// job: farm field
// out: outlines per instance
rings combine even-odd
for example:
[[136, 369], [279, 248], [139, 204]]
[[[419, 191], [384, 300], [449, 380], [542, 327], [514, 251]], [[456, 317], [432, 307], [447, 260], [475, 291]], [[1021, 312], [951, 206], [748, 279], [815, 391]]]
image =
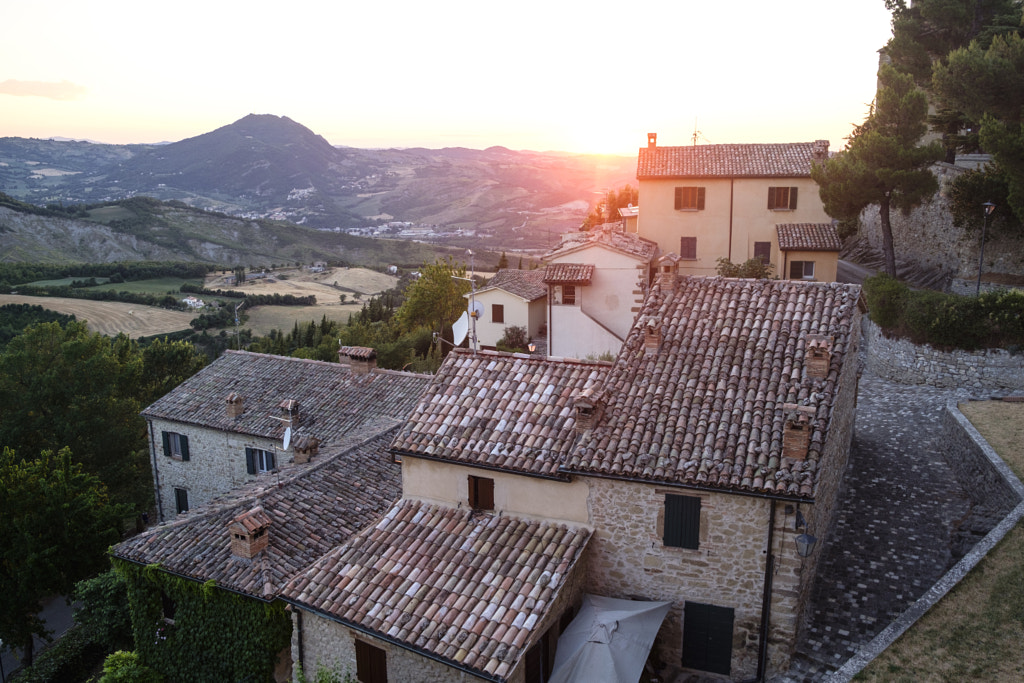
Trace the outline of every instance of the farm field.
[[265, 279], [248, 279], [241, 285], [229, 284], [229, 279], [233, 279], [233, 273], [218, 272], [207, 276], [204, 287], [213, 290], [232, 290], [255, 294], [291, 294], [295, 296], [316, 296], [318, 305], [339, 303], [341, 294], [346, 294], [349, 301], [357, 293], [364, 299], [394, 287], [398, 281], [396, 277], [368, 269], [339, 267], [326, 269], [323, 273], [313, 273], [304, 269], [284, 269], [275, 271]]
[[18, 295], [0, 295], [0, 305], [9, 304], [23, 304], [36, 305], [65, 314], [74, 314], [78, 320], [87, 321], [89, 330], [110, 336], [115, 336], [122, 332], [133, 338], [170, 333], [188, 328], [191, 320], [195, 317], [195, 313], [175, 311], [159, 308], [120, 302], [94, 301], [70, 298], [48, 297], [37, 297]]

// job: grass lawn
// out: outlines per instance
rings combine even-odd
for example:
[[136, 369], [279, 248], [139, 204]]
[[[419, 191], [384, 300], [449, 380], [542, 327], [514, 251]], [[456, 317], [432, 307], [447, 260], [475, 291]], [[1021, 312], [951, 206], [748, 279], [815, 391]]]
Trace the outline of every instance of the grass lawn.
[[[1015, 682], [1024, 680], [1024, 533], [1023, 521], [1009, 532], [997, 546], [946, 596], [854, 679], [860, 681], [910, 682], [927, 681], [970, 681]], [[960, 409], [1017, 476], [1024, 479], [1024, 403], [994, 402], [961, 403]]]

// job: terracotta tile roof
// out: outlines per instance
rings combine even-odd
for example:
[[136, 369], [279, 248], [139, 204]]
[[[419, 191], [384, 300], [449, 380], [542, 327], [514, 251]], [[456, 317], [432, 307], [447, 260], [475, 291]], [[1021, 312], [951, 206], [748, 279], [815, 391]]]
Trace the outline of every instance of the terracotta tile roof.
[[449, 355], [391, 447], [396, 453], [545, 476], [559, 476], [557, 470], [575, 437], [575, 412], [572, 398], [602, 381], [610, 367], [610, 363], [569, 360], [487, 351], [475, 353], [455, 348]]
[[553, 284], [574, 284], [589, 285], [593, 277], [595, 266], [591, 264], [569, 263], [558, 263], [547, 265], [544, 272], [543, 282]]
[[[292, 400], [298, 403], [300, 422], [292, 436], [316, 438], [324, 446], [353, 443], [378, 431], [400, 424], [409, 414], [431, 377], [427, 375], [380, 370], [365, 374], [353, 373], [349, 365], [237, 351], [228, 351], [222, 356], [143, 411], [146, 418], [159, 418], [231, 432], [275, 439], [283, 437], [284, 425], [279, 419], [282, 401]], [[242, 400], [243, 412], [238, 418], [229, 418], [224, 403], [232, 392]]]
[[598, 245], [632, 256], [644, 261], [651, 261], [658, 249], [657, 243], [632, 233], [628, 233], [615, 229], [595, 229], [588, 231], [580, 231], [564, 233], [560, 245], [543, 256], [543, 260], [550, 260], [557, 257], [561, 257], [579, 250]]
[[[654, 287], [609, 374], [604, 418], [580, 438], [564, 470], [676, 484], [807, 498], [814, 496], [815, 478], [843, 362], [857, 362], [846, 355], [858, 330], [851, 329], [858, 311], [860, 286], [836, 283], [687, 277]], [[804, 461], [780, 457], [787, 403], [812, 407], [814, 414], [809, 450]], [[805, 343], [810, 334], [832, 335], [834, 347], [824, 381], [804, 377]], [[662, 338], [645, 339], [648, 328]], [[649, 340], [655, 352], [646, 352]]]
[[740, 144], [652, 147], [640, 148], [637, 175], [638, 179], [705, 177], [809, 177], [816, 145], [824, 144], [827, 153], [827, 141], [817, 142], [773, 144]]
[[[377, 520], [401, 495], [401, 470], [385, 449], [395, 433], [389, 430], [370, 441], [330, 456], [323, 453], [311, 467], [297, 466], [283, 471], [280, 486], [251, 485], [179, 517], [173, 522], [153, 528], [114, 547], [113, 556], [141, 564], [159, 563], [162, 569], [199, 581], [215, 580], [219, 586], [267, 600], [276, 596], [289, 578], [347, 540], [353, 534]], [[250, 560], [232, 555], [229, 528], [236, 520], [246, 525], [268, 521], [268, 547]], [[262, 508], [262, 513], [253, 514], [253, 508]]]
[[534, 301], [547, 295], [547, 289], [543, 283], [544, 270], [527, 270], [503, 269], [498, 271], [486, 286], [477, 291], [478, 294], [492, 289], [501, 289], [527, 301]]
[[780, 224], [776, 226], [780, 250], [784, 251], [793, 250], [820, 251], [840, 251], [842, 244], [835, 226], [830, 223], [797, 223], [795, 224]]
[[410, 648], [497, 680], [507, 680], [529, 644], [535, 627], [543, 620], [589, 540], [590, 530], [503, 516], [485, 515], [405, 499], [393, 507], [377, 524], [367, 529], [296, 577], [283, 592], [284, 600], [376, 634]]

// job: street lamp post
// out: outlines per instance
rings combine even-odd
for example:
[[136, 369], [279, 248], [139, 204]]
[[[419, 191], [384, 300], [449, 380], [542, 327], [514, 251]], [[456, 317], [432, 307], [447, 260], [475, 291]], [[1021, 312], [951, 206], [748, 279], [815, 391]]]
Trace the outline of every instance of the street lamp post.
[[976, 290], [976, 296], [980, 296], [980, 289], [982, 270], [983, 266], [984, 248], [986, 236], [988, 216], [992, 213], [996, 205], [991, 202], [985, 202], [982, 206], [984, 207], [983, 228], [980, 251], [978, 272]]

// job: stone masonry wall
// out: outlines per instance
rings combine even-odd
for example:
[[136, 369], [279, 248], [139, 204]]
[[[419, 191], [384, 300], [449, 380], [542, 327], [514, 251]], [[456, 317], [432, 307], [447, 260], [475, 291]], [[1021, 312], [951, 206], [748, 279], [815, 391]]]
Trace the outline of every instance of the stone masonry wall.
[[961, 351], [943, 352], [926, 345], [916, 345], [906, 340], [886, 338], [879, 327], [865, 318], [863, 325], [867, 366], [879, 377], [904, 384], [981, 389], [996, 388], [1014, 390], [1024, 389], [1024, 355], [1019, 354], [1015, 356], [1003, 350]]
[[[172, 520], [176, 515], [174, 488], [181, 488], [187, 490], [190, 509], [194, 509], [254, 478], [246, 469], [245, 450], [246, 446], [272, 451], [281, 446], [280, 442], [153, 418], [150, 425], [150, 435], [152, 442], [151, 459], [156, 468], [154, 475], [156, 494], [163, 520]], [[188, 461], [163, 455], [161, 431], [175, 432], [187, 436], [190, 456]], [[292, 452], [275, 452], [278, 467], [286, 467]], [[264, 474], [259, 476], [269, 477], [273, 475]]]
[[961, 485], [976, 506], [984, 506], [990, 523], [989, 528], [993, 527], [1021, 502], [1020, 496], [999, 471], [1002, 461], [994, 458], [991, 449], [961, 412], [957, 408], [955, 404], [950, 404], [943, 415], [943, 455]]
[[[766, 559], [770, 500], [766, 499], [679, 488], [664, 488], [624, 481], [592, 478], [589, 504], [592, 523], [596, 530], [590, 542], [587, 592], [619, 598], [673, 601], [654, 647], [655, 657], [665, 666], [678, 668], [681, 662], [684, 607], [686, 600], [735, 609], [731, 676], [742, 679], [756, 673], [762, 598]], [[784, 530], [785, 517], [780, 510], [777, 514], [774, 552], [779, 560], [773, 591], [772, 626], [769, 653], [772, 671], [786, 668], [795, 634], [799, 559], [784, 547], [793, 540]], [[699, 550], [663, 546], [665, 493], [700, 496], [701, 506]]]
[[[905, 216], [898, 209], [891, 212], [894, 248], [898, 260], [915, 262], [925, 268], [938, 270], [950, 276], [971, 280], [977, 278], [981, 231], [969, 231], [953, 226], [945, 192], [953, 179], [967, 170], [942, 162], [932, 167], [940, 182], [940, 192], [930, 201]], [[1014, 239], [1002, 235], [996, 230], [989, 230], [986, 235], [984, 273], [1024, 274], [1024, 240]], [[877, 249], [881, 249], [882, 240], [878, 205], [871, 205], [860, 216], [860, 236]]]

